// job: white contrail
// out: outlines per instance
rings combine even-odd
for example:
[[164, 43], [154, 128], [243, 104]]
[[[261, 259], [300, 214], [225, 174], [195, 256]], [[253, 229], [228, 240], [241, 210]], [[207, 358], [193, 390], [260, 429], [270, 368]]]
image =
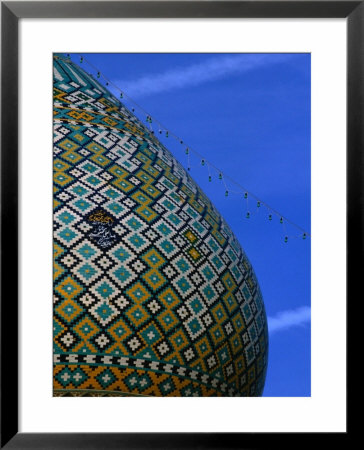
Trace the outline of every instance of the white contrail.
[[179, 67], [178, 69], [168, 70], [164, 72], [141, 77], [133, 81], [119, 80], [113, 82], [124, 92], [131, 97], [139, 97], [148, 94], [153, 94], [171, 90], [184, 88], [190, 86], [195, 86], [210, 81], [220, 79], [227, 76], [252, 70], [258, 67], [270, 64], [274, 64], [291, 59], [293, 55], [285, 54], [232, 54], [221, 56], [213, 57], [202, 63]]
[[268, 325], [269, 333], [272, 333], [292, 327], [297, 326], [301, 326], [310, 321], [311, 317], [311, 308], [307, 306], [303, 306], [296, 309], [279, 312], [276, 316], [272, 317], [268, 317]]

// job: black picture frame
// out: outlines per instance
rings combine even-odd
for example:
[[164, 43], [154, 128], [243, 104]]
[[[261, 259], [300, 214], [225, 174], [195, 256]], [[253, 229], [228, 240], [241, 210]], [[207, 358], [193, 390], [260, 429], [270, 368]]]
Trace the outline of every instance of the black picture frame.
[[[18, 23], [20, 18], [224, 18], [347, 18], [347, 24], [347, 199], [347, 301], [356, 294], [363, 271], [362, 251], [363, 245], [363, 176], [364, 112], [364, 1], [239, 1], [101, 1], [47, 2], [17, 1], [1, 2], [1, 306], [1, 369], [0, 373], [1, 381], [1, 448], [18, 449], [70, 449], [179, 448], [265, 448], [279, 441], [280, 445], [291, 447], [306, 442], [311, 434], [285, 434], [283, 442], [280, 433], [65, 433], [18, 433], [18, 324], [8, 318], [18, 317], [17, 290], [18, 286], [18, 119]], [[333, 433], [337, 444], [347, 444], [349, 427], [347, 433]], [[327, 446], [327, 435], [315, 433], [315, 444], [324, 439]]]

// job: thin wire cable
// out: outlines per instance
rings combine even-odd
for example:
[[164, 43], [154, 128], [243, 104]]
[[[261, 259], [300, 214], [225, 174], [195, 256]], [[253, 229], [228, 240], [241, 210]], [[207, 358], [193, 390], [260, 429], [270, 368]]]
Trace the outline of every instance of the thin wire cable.
[[[274, 214], [301, 231], [307, 237], [311, 237], [311, 234], [309, 233], [303, 228], [280, 213], [243, 186], [238, 182], [228, 175], [227, 175], [204, 157], [203, 155], [195, 150], [191, 147], [186, 145], [182, 139], [166, 127], [157, 119], [153, 117], [153, 119], [159, 127], [167, 132], [169, 136], [174, 137], [176, 140], [185, 144], [188, 149], [201, 159], [204, 159], [206, 163], [217, 172], [220, 173], [225, 184], [224, 178], [234, 185], [239, 188], [240, 192], [248, 192], [251, 197], [258, 201]], [[144, 108], [122, 90], [106, 76], [101, 71], [82, 55], [78, 54], [82, 60], [81, 62], [85, 62], [97, 72], [108, 84], [113, 86], [118, 91], [134, 105], [138, 108], [147, 116], [152, 117]], [[76, 64], [72, 61], [70, 62], [76, 66]]]

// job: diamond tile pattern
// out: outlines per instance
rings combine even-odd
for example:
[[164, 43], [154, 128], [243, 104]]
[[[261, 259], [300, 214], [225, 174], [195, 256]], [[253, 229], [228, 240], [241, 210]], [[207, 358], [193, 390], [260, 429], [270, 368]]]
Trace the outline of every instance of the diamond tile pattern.
[[222, 217], [189, 175], [173, 156], [139, 120], [103, 86], [80, 67], [62, 55], [54, 55], [54, 64], [54, 370], [54, 395], [167, 396], [260, 396], [263, 390], [267, 363], [268, 340], [266, 318], [261, 292], [251, 265], [235, 237]]

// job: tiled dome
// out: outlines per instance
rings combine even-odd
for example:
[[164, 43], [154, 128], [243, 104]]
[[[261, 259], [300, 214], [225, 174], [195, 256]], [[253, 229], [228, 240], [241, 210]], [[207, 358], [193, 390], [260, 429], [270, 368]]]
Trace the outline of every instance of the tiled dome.
[[259, 396], [263, 391], [267, 362], [268, 337], [265, 311], [260, 288], [251, 266], [236, 238], [220, 214], [182, 166], [154, 135], [99, 82], [66, 57], [54, 55], [54, 395], [229, 396]]

